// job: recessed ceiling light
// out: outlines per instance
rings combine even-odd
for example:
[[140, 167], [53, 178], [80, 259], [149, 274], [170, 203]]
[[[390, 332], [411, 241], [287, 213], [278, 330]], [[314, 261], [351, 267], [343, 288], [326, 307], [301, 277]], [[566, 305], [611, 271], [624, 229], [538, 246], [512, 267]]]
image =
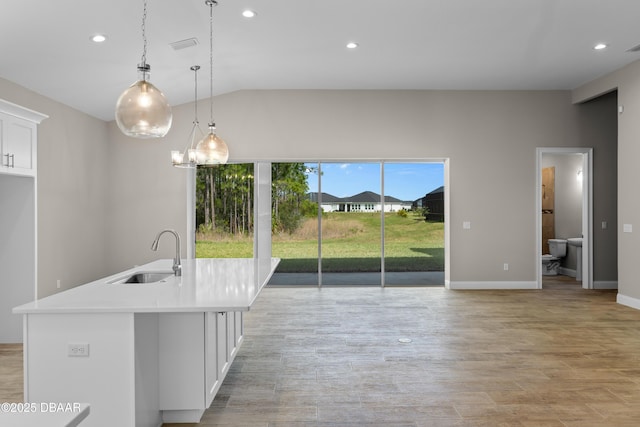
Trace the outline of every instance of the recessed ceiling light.
[[252, 18], [256, 16], [256, 12], [252, 10], [247, 9], [242, 12], [242, 16], [246, 18]]
[[101, 43], [105, 41], [106, 41], [106, 36], [103, 34], [95, 34], [91, 36], [91, 40], [96, 43]]
[[359, 45], [358, 43], [354, 42], [350, 42], [345, 46], [349, 49], [356, 49]]
[[602, 50], [608, 47], [607, 46], [607, 45], [603, 43], [598, 43], [593, 47], [595, 51], [596, 50]]

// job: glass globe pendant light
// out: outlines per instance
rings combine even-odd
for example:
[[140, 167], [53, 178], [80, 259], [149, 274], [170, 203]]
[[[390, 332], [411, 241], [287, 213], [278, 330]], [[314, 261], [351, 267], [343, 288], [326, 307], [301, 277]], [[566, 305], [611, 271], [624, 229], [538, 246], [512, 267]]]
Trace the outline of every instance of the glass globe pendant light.
[[177, 151], [178, 150], [171, 151], [171, 157], [173, 166], [181, 168], [193, 168], [197, 167], [197, 157], [195, 147], [195, 142], [204, 136], [204, 134], [200, 128], [198, 119], [197, 98], [198, 89], [197, 88], [197, 72], [200, 68], [200, 65], [195, 65], [189, 68], [194, 72], [194, 118], [190, 134], [188, 139], [189, 143], [183, 152]]
[[172, 111], [163, 93], [148, 81], [150, 70], [150, 65], [146, 63], [147, 40], [145, 23], [147, 14], [147, 4], [145, 0], [142, 22], [143, 52], [141, 62], [137, 67], [139, 75], [138, 80], [122, 93], [116, 102], [115, 117], [117, 125], [125, 135], [137, 138], [153, 138], [164, 137], [170, 129], [172, 122]]
[[210, 113], [209, 134], [198, 143], [196, 149], [196, 156], [198, 165], [207, 166], [211, 166], [219, 164], [225, 164], [228, 159], [229, 153], [227, 145], [215, 132], [215, 124], [213, 118], [213, 8], [218, 2], [214, 0], [206, 0], [204, 3], [210, 7]]

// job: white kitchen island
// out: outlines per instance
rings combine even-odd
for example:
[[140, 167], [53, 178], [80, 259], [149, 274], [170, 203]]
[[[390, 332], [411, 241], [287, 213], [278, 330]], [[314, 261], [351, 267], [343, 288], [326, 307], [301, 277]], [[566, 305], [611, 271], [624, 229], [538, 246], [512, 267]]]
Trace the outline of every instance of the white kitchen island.
[[216, 394], [243, 339], [243, 312], [248, 311], [280, 261], [273, 258], [264, 260], [250, 259], [204, 259], [182, 260], [182, 276], [171, 275], [156, 283], [121, 283], [122, 279], [138, 272], [171, 272], [172, 260], [160, 260], [14, 308], [13, 313], [24, 315], [24, 374], [25, 402], [46, 402], [63, 403], [86, 402], [91, 405], [91, 413], [82, 426], [158, 426], [165, 422], [198, 422]]

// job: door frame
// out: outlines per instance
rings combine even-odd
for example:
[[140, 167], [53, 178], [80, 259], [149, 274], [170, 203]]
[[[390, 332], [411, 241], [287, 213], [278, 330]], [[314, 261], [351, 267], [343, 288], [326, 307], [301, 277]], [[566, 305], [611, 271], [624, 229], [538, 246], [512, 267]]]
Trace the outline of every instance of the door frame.
[[535, 202], [536, 210], [536, 272], [537, 288], [542, 289], [542, 173], [542, 154], [582, 154], [582, 176], [583, 182], [582, 205], [582, 233], [583, 237], [582, 254], [582, 289], [593, 289], [593, 246], [592, 242], [593, 218], [593, 178], [592, 174], [593, 168], [593, 149], [588, 147], [537, 147], [536, 152], [536, 198]]

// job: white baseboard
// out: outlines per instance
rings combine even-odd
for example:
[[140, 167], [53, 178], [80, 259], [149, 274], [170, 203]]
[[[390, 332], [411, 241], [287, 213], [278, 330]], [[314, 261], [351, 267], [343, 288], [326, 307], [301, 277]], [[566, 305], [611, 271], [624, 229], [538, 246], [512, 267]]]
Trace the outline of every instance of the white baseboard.
[[608, 290], [614, 289], [618, 289], [618, 282], [616, 281], [594, 281], [593, 284], [593, 288], [596, 289], [601, 290], [605, 290], [610, 289]]
[[571, 269], [563, 267], [559, 267], [560, 268], [558, 270], [559, 274], [571, 277], [577, 277], [577, 274], [575, 269]]
[[618, 293], [617, 296], [617, 303], [639, 310], [640, 310], [640, 299], [635, 298], [631, 297]]
[[445, 281], [445, 287], [454, 290], [512, 290], [533, 289], [537, 289], [537, 282], [533, 281], [521, 281], [513, 282], [499, 281], [495, 282], [463, 281]]

